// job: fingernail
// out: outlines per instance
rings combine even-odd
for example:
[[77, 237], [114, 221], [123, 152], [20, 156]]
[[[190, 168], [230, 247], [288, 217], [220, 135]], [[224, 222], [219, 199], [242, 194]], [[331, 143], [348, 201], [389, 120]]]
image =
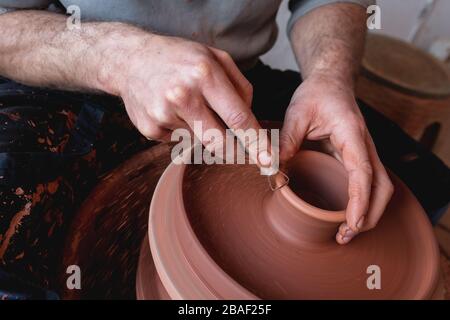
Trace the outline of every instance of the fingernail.
[[344, 237], [349, 237], [351, 238], [355, 236], [356, 235], [356, 231], [355, 233], [351, 228], [348, 227], [343, 236]]
[[270, 153], [267, 151], [261, 151], [258, 156], [258, 161], [261, 166], [266, 167], [270, 167], [272, 161]]
[[356, 226], [358, 230], [362, 229], [364, 223], [365, 217], [366, 216], [362, 216], [358, 221]]
[[346, 236], [345, 236], [341, 238], [343, 243], [347, 243], [353, 238]]

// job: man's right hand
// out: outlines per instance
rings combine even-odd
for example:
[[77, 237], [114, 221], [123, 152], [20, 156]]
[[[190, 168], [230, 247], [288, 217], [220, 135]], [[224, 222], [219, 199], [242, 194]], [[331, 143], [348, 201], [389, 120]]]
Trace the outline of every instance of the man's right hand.
[[[0, 39], [0, 74], [20, 82], [35, 86], [48, 86], [64, 89], [92, 91], [101, 91], [122, 97], [131, 120], [142, 134], [150, 139], [165, 140], [175, 128], [192, 128], [194, 121], [201, 121], [203, 130], [214, 128], [224, 132], [226, 126], [232, 129], [260, 129], [259, 125], [251, 110], [252, 86], [241, 73], [229, 55], [223, 51], [180, 38], [157, 35], [123, 23], [109, 22], [83, 22], [80, 29], [69, 30], [66, 26], [66, 16], [42, 11], [25, 10], [0, 15], [0, 29], [3, 35]], [[260, 152], [266, 155], [254, 160], [265, 167], [271, 159], [266, 152]], [[214, 141], [208, 148], [212, 150], [222, 141]], [[211, 143], [199, 137], [206, 146]]]
[[[232, 129], [247, 129], [252, 128], [258, 130], [260, 126], [251, 111], [252, 93], [252, 86], [242, 74], [227, 52], [179, 38], [154, 35], [148, 35], [145, 41], [138, 41], [136, 47], [129, 52], [125, 52], [118, 54], [123, 57], [120, 67], [110, 74], [113, 78], [105, 81], [113, 86], [108, 90], [122, 97], [130, 119], [141, 133], [148, 138], [158, 140], [168, 140], [172, 130], [179, 128], [189, 128], [193, 130], [194, 121], [201, 121], [203, 130], [214, 128], [220, 130], [225, 138], [225, 125]], [[259, 162], [265, 166], [269, 160], [260, 156]], [[206, 141], [202, 137], [198, 137], [206, 147], [212, 141]], [[214, 150], [214, 146], [210, 144], [209, 149]], [[224, 141], [214, 141], [214, 145]]]

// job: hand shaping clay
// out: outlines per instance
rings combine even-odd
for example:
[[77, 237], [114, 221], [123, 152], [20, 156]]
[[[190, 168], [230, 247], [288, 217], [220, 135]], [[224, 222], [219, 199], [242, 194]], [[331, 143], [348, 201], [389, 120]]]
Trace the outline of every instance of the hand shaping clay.
[[[346, 174], [340, 163], [330, 156], [313, 151], [301, 151], [289, 164], [288, 172], [290, 184], [276, 191], [271, 191], [266, 176], [261, 176], [257, 167], [250, 165], [170, 165], [161, 178], [155, 191], [151, 205], [149, 223], [149, 242], [143, 243], [137, 279], [137, 296], [141, 299], [169, 298], [174, 299], [426, 299], [435, 297], [439, 279], [439, 254], [430, 223], [416, 199], [399, 179], [391, 174], [395, 187], [395, 193], [381, 220], [376, 228], [357, 237], [348, 245], [338, 245], [334, 239], [339, 224], [346, 219], [344, 210], [347, 200], [347, 181]], [[379, 289], [370, 285], [373, 266], [379, 271]]]

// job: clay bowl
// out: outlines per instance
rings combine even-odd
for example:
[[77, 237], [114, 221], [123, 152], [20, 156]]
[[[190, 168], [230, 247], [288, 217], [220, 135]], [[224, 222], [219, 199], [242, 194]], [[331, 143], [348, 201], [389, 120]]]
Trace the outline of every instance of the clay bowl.
[[[143, 242], [137, 275], [137, 298], [142, 299], [412, 299], [430, 299], [442, 295], [439, 283], [439, 253], [431, 226], [422, 208], [407, 187], [395, 176], [391, 175], [395, 188], [393, 197], [377, 227], [357, 237], [349, 245], [341, 246], [333, 240], [338, 227], [345, 217], [344, 209], [347, 198], [347, 176], [341, 164], [330, 156], [313, 151], [301, 151], [289, 165], [290, 185], [274, 192], [254, 165], [169, 165], [158, 183], [151, 203], [148, 232], [149, 240]], [[369, 266], [379, 266], [381, 278], [381, 289], [369, 289], [367, 283]]]

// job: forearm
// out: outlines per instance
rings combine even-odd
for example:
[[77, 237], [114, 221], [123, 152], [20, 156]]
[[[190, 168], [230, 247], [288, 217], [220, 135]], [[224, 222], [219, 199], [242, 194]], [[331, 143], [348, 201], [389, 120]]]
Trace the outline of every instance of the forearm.
[[113, 72], [120, 72], [127, 55], [142, 42], [146, 41], [150, 34], [137, 28], [119, 23], [83, 23], [81, 29], [68, 29], [66, 25], [66, 16], [58, 14], [32, 10], [20, 11], [0, 15], [0, 29], [2, 33], [0, 40], [0, 75], [4, 76], [29, 85], [75, 90], [98, 91], [103, 91], [113, 94], [117, 86], [111, 83]]
[[306, 79], [312, 74], [316, 74], [334, 77], [344, 84], [353, 88], [356, 76], [358, 73], [364, 47], [364, 42], [366, 30], [366, 12], [364, 8], [355, 4], [341, 3], [320, 7], [310, 12], [296, 22], [292, 30], [290, 35], [292, 46], [300, 68], [303, 78]]

